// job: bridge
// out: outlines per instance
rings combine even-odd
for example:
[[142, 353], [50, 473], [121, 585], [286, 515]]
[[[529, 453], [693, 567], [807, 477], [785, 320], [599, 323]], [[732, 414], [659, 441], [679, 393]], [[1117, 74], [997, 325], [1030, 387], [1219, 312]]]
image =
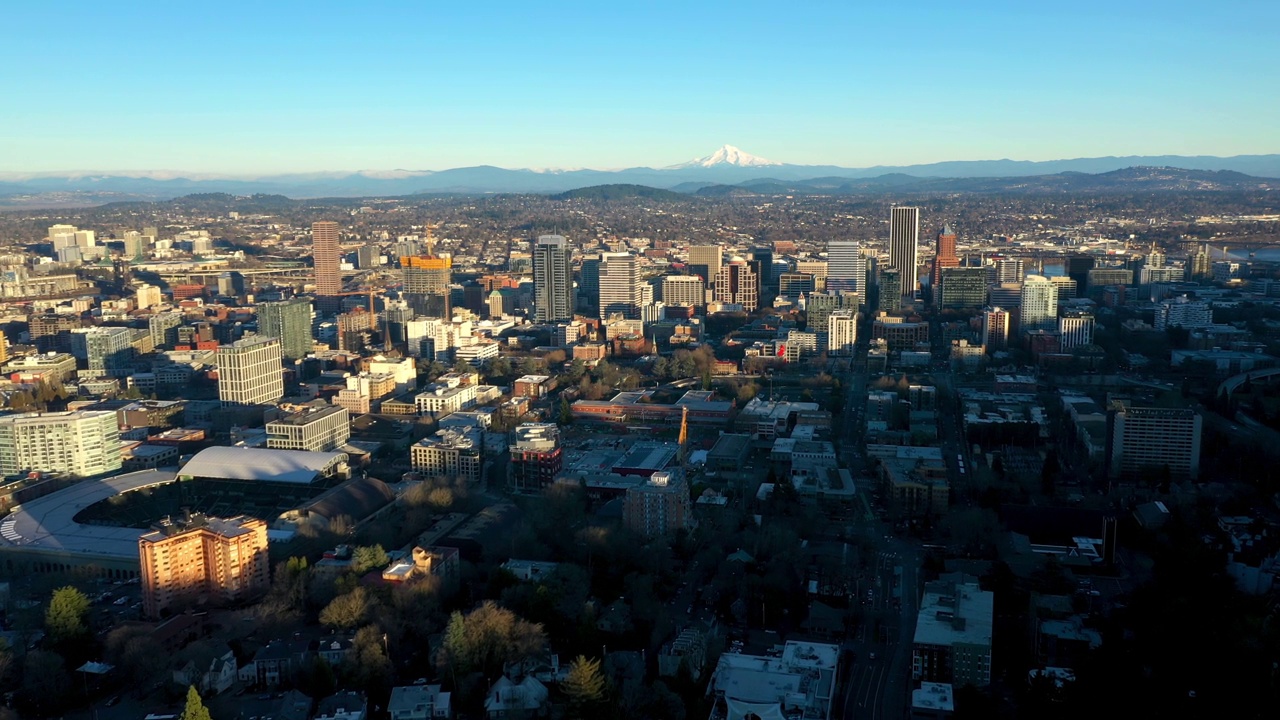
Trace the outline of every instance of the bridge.
[[1229, 401], [1234, 392], [1247, 382], [1251, 383], [1261, 381], [1268, 385], [1273, 384], [1280, 375], [1280, 368], [1269, 368], [1244, 372], [1224, 380], [1218, 387], [1217, 397], [1226, 397]]

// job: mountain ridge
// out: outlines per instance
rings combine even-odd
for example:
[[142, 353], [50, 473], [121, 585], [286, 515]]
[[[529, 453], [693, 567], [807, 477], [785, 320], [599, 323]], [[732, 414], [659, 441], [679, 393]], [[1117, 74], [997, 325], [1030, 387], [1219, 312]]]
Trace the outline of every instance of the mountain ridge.
[[[362, 171], [355, 173], [300, 173], [249, 179], [191, 179], [173, 171], [164, 171], [165, 179], [83, 173], [72, 176], [41, 174], [23, 179], [0, 179], [0, 207], [60, 207], [132, 200], [164, 200], [195, 193], [224, 192], [242, 196], [267, 194], [301, 198], [369, 197], [424, 194], [557, 193], [601, 185], [635, 185], [679, 192], [694, 192], [711, 186], [794, 185], [803, 193], [897, 185], [902, 192], [943, 191], [949, 187], [1012, 185], [1011, 178], [1043, 178], [1069, 173], [1097, 175], [1133, 167], [1176, 168], [1190, 172], [1236, 172], [1255, 179], [1280, 178], [1280, 154], [1225, 157], [1207, 156], [1156, 156], [1091, 158], [1057, 161], [951, 161], [924, 165], [845, 169], [835, 166], [732, 164], [759, 157], [716, 152], [722, 156], [714, 164], [653, 169], [537, 171], [508, 169], [487, 165], [432, 171]], [[1212, 186], [1230, 182], [1224, 177], [1197, 179]], [[1050, 185], [1059, 190], [1071, 184], [1061, 179]]]

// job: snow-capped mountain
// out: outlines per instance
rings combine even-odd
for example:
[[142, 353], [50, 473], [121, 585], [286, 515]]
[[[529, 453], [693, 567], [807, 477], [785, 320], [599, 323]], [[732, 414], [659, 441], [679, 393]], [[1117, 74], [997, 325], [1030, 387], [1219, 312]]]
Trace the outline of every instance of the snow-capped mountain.
[[696, 167], [709, 168], [719, 166], [751, 167], [780, 166], [782, 163], [752, 155], [734, 146], [726, 144], [710, 155], [672, 166], [664, 169], [682, 169]]

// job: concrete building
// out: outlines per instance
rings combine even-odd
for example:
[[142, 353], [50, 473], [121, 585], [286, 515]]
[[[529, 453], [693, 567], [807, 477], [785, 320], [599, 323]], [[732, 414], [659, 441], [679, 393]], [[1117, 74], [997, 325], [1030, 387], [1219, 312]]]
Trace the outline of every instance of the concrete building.
[[48, 413], [29, 413], [0, 416], [0, 476], [8, 477], [31, 471], [66, 474], [77, 477], [91, 477], [120, 470], [122, 466], [119, 426], [116, 413], [111, 411], [71, 411]]
[[939, 580], [927, 584], [920, 605], [914, 637], [913, 658], [913, 679], [923, 682], [947, 683], [957, 688], [969, 685], [983, 687], [991, 683], [992, 635], [994, 620], [994, 593], [981, 591], [976, 580]]
[[[709, 246], [691, 246], [688, 251], [688, 261], [689, 271], [694, 275], [701, 277], [708, 286], [714, 283], [720, 272], [723, 262], [723, 248], [717, 244]], [[705, 300], [697, 305], [705, 304]]]
[[877, 310], [885, 312], [896, 312], [901, 310], [903, 297], [901, 289], [903, 281], [902, 273], [896, 268], [892, 266], [885, 266], [880, 268], [877, 274]]
[[559, 427], [553, 423], [524, 423], [514, 429], [509, 450], [511, 459], [510, 468], [510, 485], [516, 492], [539, 492], [550, 485], [563, 468], [563, 451], [559, 441]]
[[341, 250], [339, 243], [339, 228], [337, 223], [332, 221], [316, 221], [312, 225], [313, 261], [316, 279], [316, 292], [319, 297], [324, 298], [323, 303], [325, 312], [333, 312], [339, 308], [338, 295], [342, 290], [342, 282], [340, 270]]
[[844, 309], [832, 312], [828, 318], [828, 328], [827, 349], [829, 354], [839, 356], [853, 356], [857, 341], [857, 311]]
[[1110, 286], [1128, 286], [1133, 284], [1133, 271], [1122, 268], [1111, 268], [1094, 268], [1087, 271], [1087, 290], [1091, 293], [1095, 290]]
[[244, 516], [224, 519], [193, 515], [186, 518], [161, 522], [153, 532], [142, 535], [138, 542], [141, 570], [141, 587], [144, 616], [156, 618], [187, 607], [206, 604], [223, 605], [248, 600], [265, 592], [270, 586], [267, 525], [261, 520]]
[[794, 301], [816, 291], [816, 282], [814, 276], [806, 273], [792, 272], [783, 272], [778, 275], [779, 296]]
[[415, 471], [431, 477], [456, 477], [474, 485], [482, 480], [483, 458], [483, 433], [477, 427], [441, 429], [435, 435], [423, 439], [411, 447], [411, 464]]
[[661, 287], [662, 301], [669, 307], [703, 307], [706, 302], [706, 286], [702, 278], [696, 275], [664, 276]]
[[721, 267], [716, 277], [713, 289], [713, 300], [720, 303], [741, 305], [745, 311], [750, 312], [758, 309], [760, 285], [758, 277], [744, 259], [735, 256], [728, 264]]
[[993, 273], [992, 284], [1021, 284], [1026, 276], [1025, 264], [1023, 258], [999, 258], [990, 266]]
[[4, 374], [16, 382], [43, 381], [51, 383], [61, 383], [74, 378], [76, 373], [76, 358], [68, 353], [47, 352], [43, 354], [26, 356], [12, 360], [4, 366]]
[[1130, 407], [1118, 404], [1113, 409], [1109, 468], [1111, 477], [1135, 481], [1147, 474], [1158, 477], [1167, 469], [1169, 480], [1179, 481], [1198, 478], [1201, 445], [1202, 417], [1192, 409]]
[[514, 381], [512, 392], [513, 396], [517, 397], [540, 398], [550, 393], [556, 387], [554, 378], [546, 375], [524, 375]]
[[148, 329], [151, 335], [153, 347], [171, 349], [177, 344], [178, 334], [177, 328], [183, 324], [183, 315], [179, 312], [163, 312], [151, 316], [148, 320]]
[[852, 292], [866, 295], [867, 274], [866, 261], [861, 253], [860, 242], [852, 240], [833, 240], [828, 243], [828, 253], [826, 283], [826, 291], [831, 293]]
[[451, 319], [450, 287], [452, 280], [452, 258], [430, 255], [401, 257], [400, 261], [402, 269], [404, 298], [416, 316], [445, 319]]
[[918, 271], [918, 251], [920, 216], [920, 208], [910, 207], [892, 207], [891, 212], [889, 246], [890, 265], [901, 273], [901, 296], [905, 298], [914, 298], [919, 288]]
[[471, 407], [476, 404], [476, 385], [461, 385], [437, 383], [429, 387], [426, 391], [415, 396], [415, 404], [420, 414], [434, 416], [438, 418], [453, 412]]
[[599, 296], [598, 305], [599, 317], [606, 318], [615, 313], [629, 319], [638, 318], [642, 302], [638, 268], [636, 256], [629, 253], [604, 253], [601, 258], [599, 281]]
[[1093, 344], [1094, 317], [1091, 312], [1082, 310], [1067, 310], [1058, 320], [1058, 331], [1060, 335], [1061, 351], [1067, 352], [1075, 348]]
[[1043, 331], [1055, 330], [1057, 325], [1056, 317], [1057, 311], [1057, 286], [1044, 277], [1037, 275], [1029, 275], [1023, 283], [1021, 295], [1019, 323], [1020, 332]]
[[945, 309], [982, 308], [987, 302], [988, 279], [986, 270], [982, 268], [958, 267], [953, 266], [940, 269], [940, 282], [934, 288], [938, 305]]
[[345, 444], [350, 437], [350, 415], [346, 408], [338, 406], [325, 406], [317, 408], [306, 408], [266, 423], [267, 447], [271, 449], [300, 450], [322, 452], [335, 450]]
[[1007, 349], [1011, 322], [1011, 317], [1009, 312], [999, 307], [992, 307], [983, 312], [983, 346], [988, 353]]
[[126, 376], [134, 369], [132, 364], [136, 355], [133, 347], [134, 335], [133, 329], [121, 327], [92, 327], [71, 329], [71, 353], [84, 364], [90, 376], [97, 377], [105, 376], [118, 377]]
[[780, 720], [785, 717], [803, 720], [829, 720], [840, 716], [840, 710], [834, 707], [839, 671], [840, 646], [832, 644], [792, 640], [786, 643], [778, 654], [758, 655], [730, 652], [721, 654], [708, 686], [707, 694], [713, 699], [712, 720], [758, 718], [762, 720]]
[[929, 342], [929, 323], [924, 321], [912, 321], [905, 318], [888, 315], [884, 312], [879, 312], [873, 322], [872, 327], [872, 337], [885, 340], [890, 350], [913, 350], [917, 344]]
[[1164, 331], [1168, 328], [1174, 327], [1195, 328], [1213, 325], [1213, 317], [1212, 308], [1208, 302], [1190, 300], [1184, 295], [1156, 304], [1153, 322], [1153, 327], [1158, 331]]
[[282, 358], [292, 360], [304, 359], [312, 350], [313, 345], [312, 326], [312, 309], [311, 302], [304, 298], [295, 298], [281, 302], [263, 303], [257, 306], [258, 332], [260, 336], [276, 338], [280, 341]]
[[284, 394], [282, 358], [280, 341], [274, 338], [257, 336], [237, 341], [229, 345], [220, 346], [217, 351], [218, 381], [219, 398], [225, 407], [275, 404]]
[[573, 319], [574, 299], [571, 260], [571, 249], [565, 237], [557, 235], [545, 235], [537, 238], [534, 248], [532, 261], [534, 274], [534, 308], [536, 322], [554, 322], [569, 321]]
[[692, 527], [693, 520], [689, 490], [682, 473], [654, 472], [647, 482], [627, 490], [624, 506], [624, 524], [633, 531], [647, 538], [655, 537]]

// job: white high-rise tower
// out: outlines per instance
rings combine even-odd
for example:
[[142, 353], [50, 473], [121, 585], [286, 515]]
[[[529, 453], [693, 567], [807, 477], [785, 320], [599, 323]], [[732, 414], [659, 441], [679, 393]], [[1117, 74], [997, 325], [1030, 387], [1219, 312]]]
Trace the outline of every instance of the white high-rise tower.
[[559, 235], [543, 235], [536, 240], [532, 261], [534, 273], [535, 319], [539, 322], [554, 322], [571, 320], [573, 316], [574, 302], [572, 282], [571, 252], [566, 238]]

